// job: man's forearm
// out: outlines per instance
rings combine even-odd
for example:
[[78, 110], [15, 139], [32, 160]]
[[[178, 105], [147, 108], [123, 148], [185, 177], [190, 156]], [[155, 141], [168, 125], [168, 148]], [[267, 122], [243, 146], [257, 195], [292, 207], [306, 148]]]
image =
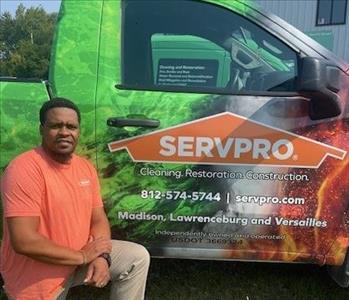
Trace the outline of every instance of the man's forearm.
[[42, 262], [60, 265], [82, 265], [84, 262], [84, 254], [80, 251], [75, 250], [55, 244], [54, 242], [46, 238], [38, 233], [34, 236], [29, 238], [14, 246], [14, 250], [18, 253], [32, 258], [38, 260]]
[[81, 248], [83, 249], [72, 249], [69, 247], [59, 245], [38, 232], [39, 217], [10, 217], [6, 219], [9, 230], [11, 244], [15, 252], [43, 262], [62, 265], [79, 265], [90, 262], [103, 253], [109, 253], [111, 250], [110, 231], [107, 219], [103, 221], [103, 218], [93, 218], [94, 222], [91, 222], [93, 230], [93, 234], [96, 234], [93, 241], [90, 241]]
[[62, 265], [81, 265], [89, 263], [98, 257], [103, 253], [111, 253], [111, 245], [110, 238], [102, 237], [98, 237], [85, 245], [80, 250], [76, 250], [58, 245], [37, 233], [29, 238], [28, 237], [22, 242], [15, 246], [14, 249], [17, 253], [33, 258], [33, 259], [48, 263]]

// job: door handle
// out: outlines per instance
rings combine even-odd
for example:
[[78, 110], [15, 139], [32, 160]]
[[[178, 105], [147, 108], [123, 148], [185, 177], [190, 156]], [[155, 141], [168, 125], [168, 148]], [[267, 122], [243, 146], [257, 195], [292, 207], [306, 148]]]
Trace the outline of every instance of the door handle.
[[156, 119], [142, 118], [133, 118], [117, 117], [107, 118], [107, 125], [113, 127], [124, 127], [128, 126], [133, 127], [140, 127], [155, 128], [159, 127], [160, 123], [160, 121]]

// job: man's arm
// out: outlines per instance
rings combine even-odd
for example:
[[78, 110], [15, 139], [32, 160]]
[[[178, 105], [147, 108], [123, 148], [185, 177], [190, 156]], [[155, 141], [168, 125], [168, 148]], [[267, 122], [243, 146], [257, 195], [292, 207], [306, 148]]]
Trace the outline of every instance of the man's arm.
[[102, 253], [111, 251], [111, 245], [110, 238], [100, 237], [84, 246], [79, 252], [75, 250], [55, 244], [55, 243], [42, 235], [38, 231], [39, 221], [39, 217], [7, 217], [6, 220], [8, 226], [11, 244], [15, 251], [20, 254], [24, 255], [43, 262], [61, 265], [80, 265], [91, 262], [95, 259]]
[[[86, 276], [84, 281], [88, 284], [94, 286], [98, 287], [102, 287], [106, 285], [110, 279], [110, 274], [109, 270], [108, 265], [105, 259], [99, 256], [98, 258], [91, 262], [88, 268]], [[110, 239], [111, 235], [109, 222], [105, 213], [103, 207], [93, 208], [91, 219], [91, 223], [90, 234], [93, 239], [100, 238], [106, 238]]]
[[98, 208], [93, 208], [92, 213], [91, 220], [90, 235], [95, 239], [101, 237], [103, 237], [109, 239], [111, 238], [111, 235], [109, 222], [106, 215], [103, 207], [96, 207]]

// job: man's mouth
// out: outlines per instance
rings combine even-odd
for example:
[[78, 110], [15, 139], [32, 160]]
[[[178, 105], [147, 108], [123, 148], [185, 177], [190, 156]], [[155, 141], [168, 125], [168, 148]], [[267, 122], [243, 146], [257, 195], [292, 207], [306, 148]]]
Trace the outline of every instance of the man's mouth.
[[60, 139], [56, 141], [57, 144], [64, 145], [69, 145], [73, 144], [72, 141], [68, 140]]

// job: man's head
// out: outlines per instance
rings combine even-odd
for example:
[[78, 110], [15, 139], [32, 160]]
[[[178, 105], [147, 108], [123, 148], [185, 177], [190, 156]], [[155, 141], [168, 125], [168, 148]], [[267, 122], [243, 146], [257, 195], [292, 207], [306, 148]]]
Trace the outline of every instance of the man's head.
[[76, 147], [80, 132], [80, 112], [77, 106], [70, 100], [62, 98], [55, 98], [48, 101], [43, 104], [40, 110], [40, 131], [42, 138], [42, 145], [46, 153], [50, 155], [55, 160], [62, 163], [68, 163]]
[[57, 97], [47, 101], [43, 104], [40, 110], [39, 116], [40, 118], [40, 124], [44, 126], [45, 120], [46, 122], [47, 113], [50, 109], [55, 108], [68, 108], [73, 109], [76, 113], [78, 117], [78, 121], [80, 124], [81, 118], [80, 111], [79, 109], [72, 101], [65, 98], [61, 98]]

